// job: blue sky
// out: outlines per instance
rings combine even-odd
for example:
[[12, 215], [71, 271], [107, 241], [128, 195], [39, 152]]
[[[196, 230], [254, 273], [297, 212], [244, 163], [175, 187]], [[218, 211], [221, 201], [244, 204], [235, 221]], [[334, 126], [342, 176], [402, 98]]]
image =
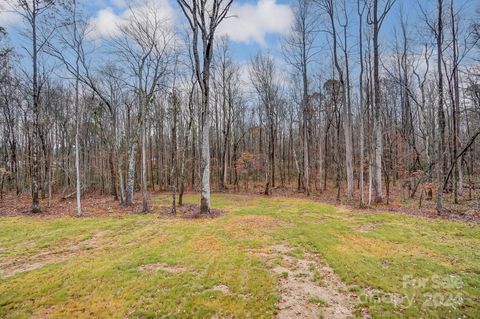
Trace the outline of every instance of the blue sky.
[[[235, 17], [225, 20], [218, 33], [230, 35], [231, 43], [231, 50], [235, 58], [241, 63], [245, 63], [260, 49], [269, 51], [275, 56], [281, 59], [279, 42], [280, 38], [288, 33], [292, 19], [292, 11], [291, 7], [294, 1], [282, 0], [235, 0], [231, 12]], [[394, 44], [394, 29], [399, 26], [400, 16], [400, 7], [402, 7], [409, 24], [409, 34], [414, 38], [418, 38], [417, 34], [425, 31], [419, 4], [433, 17], [435, 16], [435, 0], [397, 0], [395, 6], [387, 17], [381, 33], [383, 47], [382, 50], [387, 52], [393, 50]], [[115, 33], [115, 26], [128, 10], [128, 2], [134, 8], [141, 5], [139, 0], [80, 0], [90, 20], [94, 25], [95, 38], [107, 38]], [[155, 2], [159, 9], [176, 27], [181, 26], [184, 21], [176, 0], [150, 0]], [[0, 15], [0, 25], [6, 26], [12, 44], [18, 45], [18, 30], [21, 26], [21, 21], [12, 14], [4, 11]], [[356, 0], [346, 0], [350, 23], [349, 42], [352, 50], [356, 50], [356, 45], [358, 34]], [[455, 0], [455, 7], [461, 8], [463, 23], [468, 24], [468, 20], [475, 18], [475, 11], [480, 9], [480, 1], [474, 0]], [[320, 33], [317, 40], [316, 46], [320, 51], [329, 49], [326, 33]], [[320, 29], [329, 28], [322, 16], [318, 14], [318, 24]], [[6, 3], [14, 0], [0, 0], [0, 6], [5, 7]], [[451, 0], [445, 0], [447, 5]], [[318, 59], [321, 65], [321, 55]]]

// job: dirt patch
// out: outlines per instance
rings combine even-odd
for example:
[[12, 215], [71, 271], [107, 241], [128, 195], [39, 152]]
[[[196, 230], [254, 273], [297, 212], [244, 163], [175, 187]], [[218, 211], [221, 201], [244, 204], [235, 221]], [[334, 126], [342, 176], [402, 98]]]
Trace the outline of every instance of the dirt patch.
[[165, 263], [156, 263], [152, 264], [148, 264], [139, 266], [138, 269], [147, 274], [152, 274], [160, 270], [161, 271], [169, 273], [178, 273], [191, 272], [192, 270], [191, 268], [183, 265], [169, 265]]
[[361, 232], [368, 232], [374, 230], [383, 225], [383, 223], [381, 222], [378, 222], [374, 223], [368, 223], [360, 225], [359, 226], [354, 229]]
[[207, 214], [200, 214], [200, 205], [190, 204], [185, 204], [181, 206], [177, 206], [174, 214], [172, 207], [165, 207], [160, 210], [160, 217], [178, 217], [186, 219], [193, 219], [214, 218], [219, 217], [225, 214], [225, 212], [221, 210], [215, 209], [210, 209], [210, 212]]
[[322, 316], [324, 318], [349, 318], [354, 317], [354, 308], [357, 300], [357, 296], [349, 291], [347, 285], [341, 281], [329, 266], [324, 263], [318, 255], [309, 253], [305, 253], [300, 257], [296, 254], [292, 254], [293, 248], [283, 244], [279, 244], [272, 247], [271, 252], [260, 254], [266, 261], [270, 268], [279, 276], [280, 290], [280, 299], [277, 305], [278, 311], [276, 318], [280, 319], [295, 318], [318, 318]]
[[91, 238], [81, 241], [69, 244], [63, 247], [59, 250], [47, 250], [34, 255], [28, 255], [15, 257], [15, 260], [0, 264], [0, 278], [7, 278], [16, 274], [41, 268], [42, 267], [47, 264], [65, 261], [75, 256], [79, 256], [87, 252], [91, 253], [91, 250], [104, 244], [109, 240], [104, 236], [109, 232], [105, 231], [100, 231], [93, 234]]
[[225, 295], [230, 295], [232, 294], [228, 286], [221, 284], [220, 284], [213, 287], [212, 288], [213, 291], [217, 291], [223, 293]]
[[51, 306], [47, 308], [43, 310], [43, 311], [40, 315], [36, 316], [36, 318], [41, 319], [45, 319], [50, 318], [55, 309], [55, 306]]

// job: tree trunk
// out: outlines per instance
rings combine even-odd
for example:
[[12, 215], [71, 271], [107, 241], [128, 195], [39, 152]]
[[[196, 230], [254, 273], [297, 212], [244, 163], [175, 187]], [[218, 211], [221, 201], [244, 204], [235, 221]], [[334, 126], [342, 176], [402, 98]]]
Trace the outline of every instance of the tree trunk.
[[137, 145], [136, 141], [133, 141], [128, 151], [127, 175], [126, 188], [126, 197], [125, 204], [128, 205], [132, 205], [133, 203], [134, 186], [135, 176], [135, 169], [136, 153], [136, 149]]
[[438, 108], [437, 112], [438, 128], [438, 142], [437, 165], [437, 199], [436, 208], [438, 212], [443, 212], [443, 192], [444, 170], [444, 165], [443, 167], [445, 147], [444, 144], [445, 118], [443, 107], [443, 84], [442, 61], [443, 51], [442, 53], [443, 33], [443, 23], [442, 19], [443, 11], [443, 0], [438, 0], [438, 16], [436, 40], [437, 42], [437, 55], [438, 89]]
[[382, 164], [383, 144], [383, 140], [381, 120], [381, 97], [380, 90], [381, 90], [379, 74], [379, 46], [378, 41], [380, 25], [380, 22], [378, 18], [378, 0], [374, 0], [373, 29], [373, 40], [374, 62], [373, 74], [374, 90], [374, 103], [375, 107], [374, 118], [374, 132], [375, 136], [374, 161], [375, 191], [375, 202], [380, 204], [383, 200], [382, 189]]
[[364, 103], [363, 80], [364, 69], [363, 56], [363, 37], [362, 20], [363, 14], [365, 7], [360, 10], [360, 0], [357, 3], [358, 8], [359, 20], [359, 51], [360, 63], [359, 86], [360, 103], [359, 108], [360, 132], [359, 136], [360, 142], [360, 147], [359, 170], [359, 180], [360, 206], [363, 207], [364, 203], [364, 146]]
[[[201, 179], [201, 201], [200, 214], [210, 214], [210, 150], [209, 131], [209, 127], [208, 112], [206, 112], [205, 117], [202, 122], [201, 141], [201, 156], [200, 169], [202, 174]], [[203, 107], [208, 109], [208, 93], [204, 98]]]
[[141, 166], [142, 174], [142, 191], [143, 207], [142, 212], [145, 213], [149, 211], [148, 202], [147, 178], [146, 157], [146, 136], [145, 119], [143, 119], [141, 124], [142, 144], [142, 156], [141, 160], [142, 162]]
[[37, 4], [35, 0], [31, 3], [33, 7], [32, 12], [33, 12], [31, 21], [32, 25], [32, 62], [33, 66], [32, 85], [33, 107], [33, 117], [32, 140], [31, 146], [32, 152], [31, 190], [32, 194], [32, 213], [39, 213], [41, 210], [39, 200], [38, 174], [39, 168], [38, 141], [39, 120], [40, 104], [38, 84], [38, 66], [37, 55], [38, 51], [37, 44], [37, 33], [36, 18]]

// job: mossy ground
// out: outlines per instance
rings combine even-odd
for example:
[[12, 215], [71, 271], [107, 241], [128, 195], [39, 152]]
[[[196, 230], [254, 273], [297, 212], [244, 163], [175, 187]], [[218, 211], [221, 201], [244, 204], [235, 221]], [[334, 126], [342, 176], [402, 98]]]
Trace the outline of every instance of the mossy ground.
[[[46, 219], [30, 217], [1, 217], [0, 223], [0, 317], [11, 318], [43, 317], [54, 318], [92, 317], [103, 318], [208, 318], [212, 317], [267, 318], [274, 316], [278, 299], [278, 277], [268, 269], [257, 253], [281, 241], [295, 248], [291, 253], [300, 255], [307, 251], [319, 254], [351, 289], [361, 296], [357, 309], [358, 316], [366, 309], [375, 318], [396, 317], [441, 318], [480, 317], [480, 227], [459, 222], [428, 219], [400, 214], [358, 213], [303, 199], [261, 197], [238, 195], [213, 195], [212, 205], [227, 213], [216, 219], [187, 220], [176, 218], [161, 218], [155, 211], [151, 214], [93, 218], [70, 218]], [[141, 266], [159, 263], [182, 271], [167, 271], [163, 268], [145, 273]], [[152, 198], [158, 203], [166, 205], [171, 202], [167, 194]], [[198, 196], [187, 195], [186, 202], [195, 203]], [[213, 288], [219, 285], [228, 287], [228, 294]], [[391, 301], [406, 296], [400, 304]]]

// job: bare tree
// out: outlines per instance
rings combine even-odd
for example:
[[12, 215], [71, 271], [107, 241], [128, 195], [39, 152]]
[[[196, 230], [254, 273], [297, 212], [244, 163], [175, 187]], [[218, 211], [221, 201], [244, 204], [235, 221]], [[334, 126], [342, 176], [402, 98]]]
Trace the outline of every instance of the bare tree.
[[[218, 27], [227, 15], [233, 0], [214, 0], [210, 1], [198, 0], [177, 0], [186, 18], [193, 33], [192, 38], [191, 50], [193, 51], [194, 62], [193, 66], [202, 95], [201, 124], [201, 174], [202, 178], [201, 189], [201, 201], [200, 214], [210, 214], [210, 167], [209, 116], [210, 68], [213, 56], [214, 40], [215, 33]], [[200, 46], [198, 39], [200, 35], [201, 41]]]
[[16, 0], [12, 6], [18, 5], [15, 9], [23, 18], [27, 22], [29, 29], [28, 35], [31, 41], [31, 49], [27, 50], [30, 54], [32, 65], [32, 69], [31, 82], [33, 122], [32, 135], [32, 169], [31, 180], [32, 202], [32, 212], [36, 213], [40, 212], [39, 194], [39, 183], [38, 179], [39, 169], [39, 132], [40, 102], [40, 94], [42, 86], [39, 77], [39, 64], [38, 57], [44, 48], [45, 44], [51, 36], [52, 32], [48, 31], [44, 34], [39, 34], [41, 19], [54, 5], [54, 0]]
[[302, 120], [302, 134], [303, 156], [303, 180], [304, 194], [310, 195], [310, 190], [309, 137], [309, 131], [310, 119], [312, 111], [309, 101], [309, 75], [308, 73], [309, 65], [315, 55], [314, 44], [318, 31], [317, 20], [315, 14], [312, 0], [296, 0], [294, 7], [294, 20], [292, 26], [292, 32], [285, 40], [282, 47], [284, 59], [291, 65], [301, 78], [302, 88], [301, 106]]
[[438, 212], [443, 212], [443, 199], [444, 163], [445, 141], [445, 124], [444, 101], [444, 90], [442, 62], [443, 58], [443, 43], [444, 39], [443, 22], [443, 5], [444, 0], [437, 0], [437, 12], [436, 21], [432, 21], [422, 7], [422, 14], [423, 12], [425, 22], [435, 37], [437, 58], [437, 88], [438, 92], [437, 109], [437, 123], [438, 131], [436, 135], [437, 141], [437, 161], [436, 165], [437, 183], [437, 193], [436, 208]]
[[345, 154], [347, 178], [347, 196], [350, 200], [353, 196], [353, 157], [351, 111], [349, 92], [347, 49], [346, 45], [346, 28], [348, 24], [348, 18], [345, 12], [344, 23], [344, 29], [345, 41], [344, 45], [345, 55], [345, 61], [347, 77], [345, 80], [344, 71], [340, 64], [337, 52], [338, 48], [336, 27], [335, 22], [335, 9], [333, 0], [325, 0], [323, 3], [324, 8], [329, 17], [331, 28], [333, 44], [333, 58], [336, 70], [339, 76], [339, 80], [341, 88], [342, 100], [341, 100], [343, 112], [343, 125], [345, 141]]
[[143, 212], [149, 211], [146, 175], [146, 117], [162, 77], [166, 74], [170, 53], [174, 45], [174, 34], [169, 28], [165, 19], [161, 17], [153, 2], [147, 1], [140, 11], [130, 7], [130, 13], [128, 21], [120, 27], [122, 35], [114, 40], [114, 50], [127, 66], [133, 81], [130, 85], [134, 91], [138, 108], [138, 114], [133, 124], [129, 143], [126, 191], [126, 204], [130, 206], [133, 202], [133, 197], [136, 153], [138, 144], [141, 140], [141, 180], [143, 200]]
[[265, 186], [264, 195], [271, 195], [271, 186], [273, 183], [275, 161], [274, 163], [275, 154], [277, 105], [278, 103], [279, 85], [277, 81], [277, 71], [273, 59], [270, 55], [258, 53], [252, 60], [250, 66], [250, 79], [258, 97], [258, 101], [261, 108], [259, 116], [265, 116], [268, 135], [268, 149], [267, 154], [265, 157]]
[[381, 87], [379, 69], [379, 34], [385, 18], [395, 2], [395, 0], [385, 0], [383, 8], [379, 8], [379, 0], [372, 0], [374, 4], [369, 7], [368, 16], [368, 22], [372, 25], [373, 31], [373, 83], [374, 103], [375, 107], [374, 118], [375, 149], [374, 162], [375, 188], [375, 200], [378, 204], [383, 201], [382, 188], [382, 164], [383, 144], [383, 140], [381, 118], [382, 107], [381, 94]]
[[359, 136], [360, 142], [359, 177], [359, 181], [360, 185], [359, 189], [360, 195], [360, 206], [364, 206], [364, 150], [365, 146], [364, 131], [364, 81], [364, 69], [363, 46], [363, 17], [365, 10], [366, 6], [366, 2], [363, 0], [357, 0], [357, 10], [359, 18], [359, 61], [360, 65], [359, 82], [359, 96], [360, 101], [359, 110], [360, 130], [360, 134]]

